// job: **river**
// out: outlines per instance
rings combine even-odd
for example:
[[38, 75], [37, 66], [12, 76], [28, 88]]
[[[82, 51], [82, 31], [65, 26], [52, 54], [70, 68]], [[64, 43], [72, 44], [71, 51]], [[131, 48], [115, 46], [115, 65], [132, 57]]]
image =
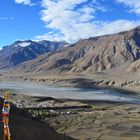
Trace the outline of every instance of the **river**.
[[107, 101], [121, 102], [125, 102], [136, 103], [140, 104], [140, 96], [136, 95], [132, 95], [128, 94], [128, 95], [123, 93], [111, 90], [101, 90], [82, 88], [63, 87], [57, 87], [49, 86], [37, 83], [25, 82], [0, 82], [0, 89], [4, 89], [13, 90], [18, 94], [23, 94], [32, 96], [36, 96], [51, 97], [65, 99], [72, 99], [89, 100]]

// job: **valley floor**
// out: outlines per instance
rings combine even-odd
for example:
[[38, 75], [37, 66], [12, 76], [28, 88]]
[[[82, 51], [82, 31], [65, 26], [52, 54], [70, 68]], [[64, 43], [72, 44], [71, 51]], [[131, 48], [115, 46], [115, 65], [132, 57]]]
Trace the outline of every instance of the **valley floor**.
[[140, 138], [140, 119], [139, 121], [140, 115], [140, 106], [134, 105], [121, 105], [117, 104], [119, 105], [109, 105], [111, 106], [104, 105], [100, 108], [99, 109], [97, 104], [96, 106], [97, 108], [86, 111], [78, 112], [77, 114], [65, 115], [61, 115], [56, 117], [52, 119], [47, 120], [47, 122], [57, 130], [57, 132], [61, 133], [65, 133], [70, 136], [81, 140], [132, 140], [139, 140]]
[[67, 135], [73, 138], [81, 140], [139, 140], [140, 138], [140, 105], [130, 104], [125, 104], [109, 102], [86, 101], [64, 100], [58, 99], [39, 97], [33, 97], [22, 95], [17, 95], [15, 94], [10, 97], [14, 104], [21, 109], [25, 111], [31, 116], [40, 120], [48, 124], [55, 129], [58, 133]]
[[[48, 124], [55, 129], [58, 133], [67, 135], [73, 138], [81, 140], [140, 140], [140, 105], [132, 104], [123, 104], [111, 102], [98, 102], [66, 100], [38, 97], [31, 97], [23, 95], [17, 95], [15, 94], [11, 97], [15, 97], [11, 100], [17, 105], [17, 107], [21, 108], [25, 111], [31, 116], [36, 118]], [[1, 81], [5, 80], [8, 81], [12, 80], [19, 81], [37, 82], [49, 85], [59, 86], [86, 87], [94, 87], [98, 88], [98, 87], [118, 89], [124, 92], [124, 94], [128, 94], [132, 92], [132, 91], [140, 94], [140, 79], [138, 74], [132, 73], [127, 74], [123, 72], [117, 75], [113, 73], [108, 74], [106, 73], [99, 73], [91, 75], [79, 74], [69, 74], [57, 75], [42, 73], [43, 74], [32, 73], [23, 75], [21, 74], [16, 75], [5, 74], [0, 76]]]
[[105, 88], [117, 90], [122, 90], [122, 92], [125, 92], [126, 89], [126, 94], [129, 90], [131, 94], [132, 92], [140, 94], [140, 75], [139, 73], [135, 73], [125, 72], [124, 71], [120, 72], [113, 71], [115, 72], [103, 72], [90, 74], [82, 73], [60, 73], [54, 74], [53, 71], [51, 73], [43, 72], [39, 73], [35, 72], [23, 74], [24, 73], [13, 73], [15, 74], [4, 73], [1, 75], [0, 76], [0, 81], [11, 81], [38, 82], [42, 84], [66, 87], [80, 87], [97, 88], [101, 88], [105, 89]]

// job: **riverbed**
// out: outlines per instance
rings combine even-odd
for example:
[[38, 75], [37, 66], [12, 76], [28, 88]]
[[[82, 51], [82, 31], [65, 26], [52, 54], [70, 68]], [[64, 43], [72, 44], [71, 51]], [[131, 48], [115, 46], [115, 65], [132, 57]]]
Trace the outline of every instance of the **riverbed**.
[[123, 93], [111, 90], [102, 89], [80, 88], [64, 87], [60, 87], [48, 86], [43, 84], [32, 82], [15, 82], [11, 81], [9, 82], [0, 82], [0, 89], [14, 90], [16, 93], [17, 94], [21, 94], [33, 96], [51, 97], [56, 98], [65, 99], [84, 100], [91, 100], [104, 101], [123, 102], [140, 104], [140, 96], [138, 95], [134, 95], [128, 94], [128, 95]]

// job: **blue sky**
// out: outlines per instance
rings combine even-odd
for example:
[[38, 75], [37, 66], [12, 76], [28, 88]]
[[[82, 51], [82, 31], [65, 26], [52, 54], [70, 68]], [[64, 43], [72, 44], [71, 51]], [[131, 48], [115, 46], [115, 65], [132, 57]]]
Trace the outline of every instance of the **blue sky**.
[[139, 25], [140, 25], [140, 0], [2, 0], [0, 6], [0, 47], [10, 44], [17, 40], [24, 40], [28, 39], [37, 40], [52, 40], [57, 41], [64, 40], [70, 42], [74, 42], [80, 39], [95, 36], [114, 33], [122, 31], [131, 29]]

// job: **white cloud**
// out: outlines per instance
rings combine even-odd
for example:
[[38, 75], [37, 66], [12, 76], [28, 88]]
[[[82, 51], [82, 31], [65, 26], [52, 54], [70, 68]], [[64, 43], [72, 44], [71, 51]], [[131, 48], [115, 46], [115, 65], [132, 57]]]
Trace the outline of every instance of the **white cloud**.
[[116, 0], [116, 1], [125, 5], [130, 8], [130, 12], [132, 12], [136, 14], [140, 14], [140, 0]]
[[0, 20], [8, 20], [8, 17], [0, 17]]
[[[88, 0], [42, 0], [42, 3], [43, 9], [41, 13], [41, 18], [45, 24], [46, 28], [50, 30], [50, 32], [43, 35], [39, 35], [34, 39], [58, 40], [56, 41], [63, 40], [70, 42], [73, 42], [78, 40], [79, 39], [87, 38], [89, 37], [103, 35], [107, 34], [116, 33], [122, 31], [128, 30], [137, 26], [138, 25], [140, 25], [140, 21], [131, 21], [123, 19], [121, 19], [113, 21], [100, 21], [96, 19], [96, 12], [99, 11], [105, 12], [108, 9], [106, 9], [95, 0], [92, 0], [89, 4]], [[78, 8], [76, 6], [80, 5]]]
[[14, 17], [0, 17], [1, 22], [2, 21], [9, 20], [14, 20]]
[[[122, 20], [115, 20], [117, 21], [109, 22], [101, 22], [93, 23], [81, 24], [75, 25], [75, 27], [69, 30], [65, 30], [65, 34], [63, 35], [59, 34], [61, 33], [56, 33], [50, 32], [52, 33], [47, 33], [43, 35], [36, 36], [36, 39], [40, 40], [44, 40], [60, 41], [64, 40], [69, 42], [73, 42], [79, 40], [79, 39], [83, 39], [91, 37], [104, 35], [116, 33], [123, 31], [129, 30], [134, 28], [139, 25], [140, 25], [140, 21], [136, 21]], [[75, 28], [77, 29], [74, 29]]]
[[33, 6], [34, 4], [30, 1], [32, 0], [15, 0], [15, 3], [20, 4], [28, 5]]

